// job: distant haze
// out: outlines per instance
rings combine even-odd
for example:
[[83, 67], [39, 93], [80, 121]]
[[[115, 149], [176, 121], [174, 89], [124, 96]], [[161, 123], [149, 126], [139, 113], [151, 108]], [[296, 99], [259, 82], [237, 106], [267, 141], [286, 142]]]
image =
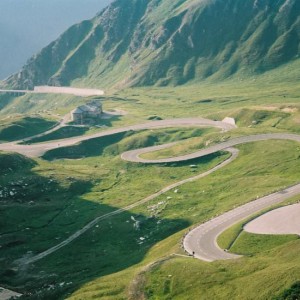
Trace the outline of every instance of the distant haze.
[[85, 19], [90, 19], [111, 2], [111, 0], [0, 0], [0, 36], [1, 40], [0, 47], [0, 80], [19, 70], [31, 56], [40, 50], [49, 43], [54, 40], [70, 26]]

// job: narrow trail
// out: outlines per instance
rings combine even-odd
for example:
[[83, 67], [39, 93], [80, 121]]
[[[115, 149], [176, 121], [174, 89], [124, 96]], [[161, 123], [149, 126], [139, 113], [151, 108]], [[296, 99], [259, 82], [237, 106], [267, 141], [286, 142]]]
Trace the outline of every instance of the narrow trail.
[[[123, 160], [139, 163], [149, 164], [158, 163], [165, 163], [187, 161], [193, 159], [198, 158], [224, 150], [231, 153], [231, 157], [221, 163], [210, 170], [206, 172], [172, 184], [153, 194], [143, 199], [132, 204], [96, 218], [77, 231], [62, 242], [51, 248], [30, 258], [23, 258], [16, 261], [19, 264], [28, 264], [33, 263], [55, 252], [73, 241], [95, 225], [100, 221], [122, 213], [129, 210], [146, 203], [167, 192], [183, 184], [197, 180], [206, 176], [224, 167], [233, 161], [238, 155], [238, 151], [234, 146], [251, 142], [271, 140], [289, 140], [300, 142], [300, 135], [285, 133], [278, 134], [263, 134], [246, 136], [234, 138], [190, 154], [165, 159], [149, 160], [141, 158], [140, 155], [146, 153], [155, 151], [172, 146], [174, 143], [129, 151], [125, 152], [121, 156]], [[281, 202], [293, 196], [300, 194], [300, 183], [283, 190], [261, 198], [241, 206], [225, 213], [193, 229], [184, 239], [184, 247], [187, 252], [197, 258], [207, 261], [212, 261], [220, 259], [230, 259], [240, 257], [236, 255], [228, 253], [218, 247], [216, 240], [218, 236], [229, 227], [258, 212], [273, 205]], [[226, 131], [237, 127], [226, 123], [197, 118], [190, 119], [177, 119], [156, 121], [109, 130], [91, 135], [61, 140], [59, 141], [59, 145], [55, 142], [31, 145], [19, 145], [15, 143], [0, 144], [0, 150], [13, 151], [33, 157], [39, 156], [51, 149], [73, 145], [80, 142], [94, 138], [132, 130], [137, 130], [174, 127], [216, 127]]]

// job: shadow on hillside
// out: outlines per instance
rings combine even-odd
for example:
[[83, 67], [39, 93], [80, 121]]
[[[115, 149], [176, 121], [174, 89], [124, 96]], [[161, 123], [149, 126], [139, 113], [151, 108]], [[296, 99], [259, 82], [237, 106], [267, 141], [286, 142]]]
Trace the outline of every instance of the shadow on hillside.
[[3, 95], [1, 92], [0, 97], [0, 111], [2, 110], [12, 102], [16, 97], [12, 95], [3, 93]]
[[[133, 139], [133, 142], [129, 141], [121, 146], [118, 142], [137, 133], [133, 131], [127, 131], [129, 132], [118, 133], [111, 135], [92, 139], [84, 141], [76, 145], [64, 147], [59, 148], [47, 151], [42, 158], [46, 160], [50, 161], [58, 159], [78, 159], [90, 157], [95, 157], [106, 154], [113, 155], [121, 155], [125, 151], [156, 145], [158, 141], [157, 137], [148, 136], [147, 139]], [[212, 154], [211, 154], [204, 157], [192, 159], [186, 161], [178, 162], [165, 163], [166, 166], [179, 167], [186, 165], [191, 165], [199, 163], [203, 163], [211, 160], [219, 156], [224, 152], [217, 152]]]
[[[28, 266], [20, 266], [17, 270], [14, 263], [17, 259], [34, 256], [58, 244], [96, 217], [116, 210], [117, 208], [106, 205], [88, 201], [81, 199], [82, 195], [92, 190], [93, 183], [77, 179], [66, 174], [60, 174], [60, 178], [65, 177], [62, 184], [55, 179], [55, 175], [48, 177], [41, 176], [31, 169], [36, 164], [30, 160], [19, 155], [9, 154], [12, 158], [17, 157], [18, 161], [23, 158], [26, 162], [21, 167], [6, 175], [5, 182], [2, 178], [0, 185], [10, 190], [14, 189], [14, 196], [8, 196], [0, 201], [1, 224], [0, 241], [0, 285], [8, 287], [25, 294], [21, 299], [64, 299], [66, 295], [73, 292], [94, 279], [126, 269], [142, 261], [151, 247], [160, 241], [190, 225], [187, 221], [178, 219], [170, 220], [159, 219], [136, 214], [126, 211], [121, 214], [102, 221], [68, 245], [45, 258]], [[0, 162], [7, 158], [0, 154]]]
[[121, 115], [117, 115], [111, 114], [107, 112], [105, 114], [104, 112], [99, 122], [100, 127], [101, 126], [112, 127], [114, 122], [117, 121], [119, 121], [122, 116]]
[[43, 142], [68, 138], [73, 137], [84, 135], [89, 129], [88, 127], [65, 126], [58, 129], [52, 132], [42, 136], [30, 139], [30, 140], [20, 144], [31, 144]]
[[1, 129], [0, 125], [0, 141], [8, 142], [15, 141], [20, 139], [27, 138], [34, 135], [39, 134], [50, 129], [56, 124], [56, 122], [36, 117], [24, 117], [14, 120], [12, 120], [11, 123], [4, 123]]
[[[43, 142], [68, 138], [80, 136], [84, 135], [87, 131], [91, 129], [89, 126], [84, 127], [82, 126], [64, 126], [48, 134], [38, 137], [33, 138], [28, 141], [21, 143], [22, 144], [31, 144]], [[113, 126], [113, 122], [119, 120], [121, 116], [115, 116], [113, 115], [109, 117], [106, 117], [106, 119], [102, 119], [96, 124], [92, 126], [94, 126], [99, 128], [104, 127], [111, 127]]]
[[110, 146], [119, 142], [124, 138], [132, 134], [132, 132], [125, 132], [121, 133], [117, 133], [112, 135], [106, 136], [100, 138], [96, 138], [84, 141], [77, 145], [65, 147], [60, 148], [51, 150], [45, 153], [42, 158], [47, 160], [64, 159], [64, 158], [71, 159], [75, 159], [87, 157], [93, 157], [98, 156], [103, 154], [105, 149]]

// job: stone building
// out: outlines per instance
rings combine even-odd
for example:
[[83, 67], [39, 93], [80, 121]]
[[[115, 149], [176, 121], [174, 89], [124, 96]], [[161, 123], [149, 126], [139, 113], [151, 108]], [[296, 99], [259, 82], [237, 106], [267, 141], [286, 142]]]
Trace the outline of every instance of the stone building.
[[72, 120], [74, 123], [81, 124], [91, 123], [100, 118], [103, 111], [102, 108], [102, 103], [98, 100], [93, 100], [84, 105], [82, 105], [73, 110], [71, 113]]

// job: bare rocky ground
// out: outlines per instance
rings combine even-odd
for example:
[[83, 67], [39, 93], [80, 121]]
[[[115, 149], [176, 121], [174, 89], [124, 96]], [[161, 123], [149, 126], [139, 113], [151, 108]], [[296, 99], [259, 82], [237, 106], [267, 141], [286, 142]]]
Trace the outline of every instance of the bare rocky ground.
[[0, 287], [0, 299], [3, 300], [8, 300], [12, 298], [13, 297], [20, 297], [21, 295], [21, 294], [14, 292], [10, 290], [6, 289]]

